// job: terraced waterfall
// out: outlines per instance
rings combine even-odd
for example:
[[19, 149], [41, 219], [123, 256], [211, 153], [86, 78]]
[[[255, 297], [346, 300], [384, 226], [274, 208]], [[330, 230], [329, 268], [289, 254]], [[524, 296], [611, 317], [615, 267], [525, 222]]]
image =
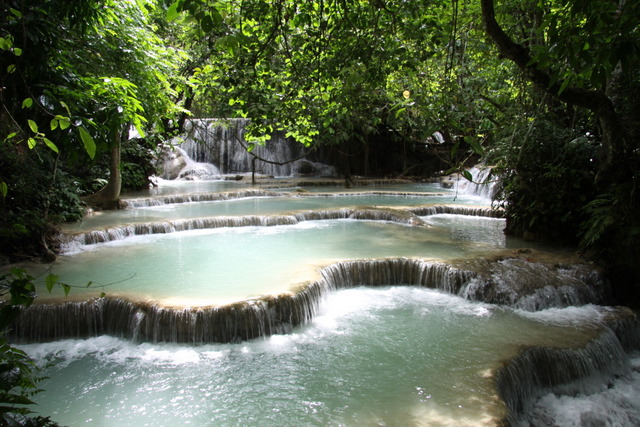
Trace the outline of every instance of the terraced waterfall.
[[[609, 285], [596, 268], [572, 255], [535, 246], [503, 236], [504, 221], [484, 198], [431, 184], [366, 182], [347, 191], [329, 180], [310, 183], [291, 177], [251, 186], [243, 181], [178, 182], [161, 180], [160, 188], [125, 200], [126, 208], [116, 212], [96, 212], [79, 224], [69, 225], [61, 236], [66, 253], [51, 268], [65, 283], [93, 283], [89, 288], [73, 290], [70, 296], [40, 294], [39, 303], [23, 311], [12, 336], [37, 361], [51, 360], [37, 410], [63, 424], [74, 425], [499, 425], [564, 425], [577, 416], [583, 423], [632, 425], [640, 421], [638, 403], [640, 328], [636, 314], [625, 308], [607, 306]], [[43, 273], [47, 267], [33, 266], [34, 273]]]

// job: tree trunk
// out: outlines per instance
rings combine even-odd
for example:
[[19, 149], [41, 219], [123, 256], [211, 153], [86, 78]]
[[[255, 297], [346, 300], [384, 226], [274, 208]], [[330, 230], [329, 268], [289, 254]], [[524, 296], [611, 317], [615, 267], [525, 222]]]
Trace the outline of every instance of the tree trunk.
[[117, 131], [115, 135], [114, 141], [111, 147], [109, 167], [110, 174], [108, 182], [102, 189], [92, 195], [82, 198], [83, 201], [90, 205], [101, 209], [110, 210], [119, 208], [119, 200], [122, 181], [121, 177], [120, 164], [121, 150], [122, 132]]
[[616, 167], [614, 160], [624, 154], [624, 135], [621, 121], [612, 101], [604, 92], [596, 90], [590, 90], [569, 86], [560, 92], [563, 82], [559, 81], [552, 84], [550, 75], [546, 70], [542, 70], [532, 63], [532, 58], [528, 49], [510, 39], [496, 21], [493, 0], [480, 0], [481, 4], [483, 21], [488, 35], [496, 45], [501, 55], [514, 62], [527, 78], [539, 88], [554, 97], [566, 103], [585, 108], [595, 113], [601, 125], [603, 153], [596, 181], [601, 187], [605, 188], [618, 177], [622, 176], [626, 172]]

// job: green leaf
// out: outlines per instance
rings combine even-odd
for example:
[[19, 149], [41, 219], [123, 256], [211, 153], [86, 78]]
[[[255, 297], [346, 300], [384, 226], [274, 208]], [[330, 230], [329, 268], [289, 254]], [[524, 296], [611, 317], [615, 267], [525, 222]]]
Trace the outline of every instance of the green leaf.
[[51, 274], [49, 274], [45, 279], [45, 284], [48, 292], [51, 293], [52, 290], [59, 280], [59, 276]]
[[37, 146], [37, 141], [33, 138], [28, 138], [28, 147], [31, 149], [35, 148], [36, 144]]
[[28, 119], [28, 124], [33, 133], [38, 133], [38, 127], [34, 120]]
[[60, 101], [61, 106], [63, 106], [67, 112], [68, 115], [71, 115], [68, 105], [63, 101]]
[[55, 130], [58, 127], [59, 123], [59, 119], [55, 118], [51, 120], [50, 124], [50, 128], [51, 130]]
[[467, 138], [467, 141], [471, 148], [475, 153], [479, 155], [483, 155], [484, 151], [482, 147], [477, 141], [477, 140], [471, 138]]
[[7, 51], [12, 48], [12, 40], [9, 38], [0, 37], [0, 49]]
[[171, 22], [177, 18], [179, 14], [177, 9], [178, 7], [178, 0], [171, 5], [167, 11], [167, 21]]
[[21, 56], [23, 51], [22, 50], [21, 48], [15, 47], [14, 49], [13, 47], [13, 52], [15, 56]]
[[71, 289], [71, 286], [67, 284], [61, 283], [61, 285], [64, 291], [65, 296], [69, 296], [68, 295]]
[[569, 85], [570, 84], [572, 79], [572, 75], [569, 75], [563, 82], [558, 92], [558, 95], [561, 95], [564, 91]]
[[60, 117], [59, 120], [59, 125], [61, 130], [63, 130], [67, 129], [70, 125], [71, 124], [69, 119], [65, 117]]
[[31, 98], [25, 98], [22, 104], [22, 108], [30, 108], [33, 104], [33, 99]]
[[11, 8], [9, 9], [12, 14], [18, 18], [22, 18], [22, 12], [21, 12], [18, 10]]
[[57, 147], [52, 141], [45, 137], [43, 140], [46, 146], [50, 148], [53, 151], [57, 153], [59, 153], [59, 151]]
[[14, 73], [16, 70], [16, 65], [14, 64], [10, 64], [7, 68], [7, 73], [10, 74]]
[[78, 127], [81, 139], [84, 145], [85, 150], [91, 159], [95, 158], [96, 149], [96, 145], [94, 140], [90, 134], [86, 130], [84, 127]]
[[471, 173], [467, 170], [461, 171], [464, 178], [471, 182], [473, 182], [473, 177]]
[[12, 132], [14, 133], [11, 133], [5, 137], [4, 142], [5, 142], [11, 139], [17, 135], [17, 132]]
[[2, 181], [1, 183], [0, 181], [0, 194], [2, 194], [2, 197], [5, 199], [8, 193], [8, 186], [6, 182]]

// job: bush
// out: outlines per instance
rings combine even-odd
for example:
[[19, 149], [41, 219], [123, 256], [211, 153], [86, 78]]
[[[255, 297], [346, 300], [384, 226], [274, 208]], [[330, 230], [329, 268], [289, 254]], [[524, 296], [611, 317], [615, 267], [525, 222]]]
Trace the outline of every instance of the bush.
[[580, 227], [586, 217], [584, 207], [595, 197], [594, 178], [596, 151], [597, 146], [592, 137], [585, 135], [576, 135], [548, 116], [530, 121], [522, 121], [515, 125], [510, 136], [498, 142], [492, 153], [493, 159], [498, 165], [497, 170], [502, 180], [502, 188], [498, 196], [504, 203], [507, 208], [507, 232], [512, 235], [565, 244], [577, 244]]
[[0, 148], [0, 181], [6, 182], [8, 186], [7, 198], [0, 200], [0, 239], [3, 243], [1, 251], [11, 258], [49, 253], [47, 237], [52, 235], [52, 225], [61, 222], [79, 220], [84, 213], [84, 209], [77, 196], [78, 185], [66, 172], [59, 168], [55, 153], [46, 148], [22, 151], [19, 146], [3, 145]]

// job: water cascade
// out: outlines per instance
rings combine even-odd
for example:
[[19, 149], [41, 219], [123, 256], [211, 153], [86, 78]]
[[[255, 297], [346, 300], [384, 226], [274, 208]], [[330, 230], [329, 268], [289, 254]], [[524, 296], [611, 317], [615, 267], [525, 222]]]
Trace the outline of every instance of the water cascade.
[[335, 168], [308, 160], [304, 154], [304, 148], [301, 144], [284, 137], [279, 133], [275, 133], [270, 140], [263, 145], [256, 145], [250, 154], [246, 148], [248, 144], [244, 139], [244, 129], [247, 123], [247, 119], [192, 119], [187, 122], [186, 126], [187, 136], [180, 147], [189, 158], [198, 162], [214, 164], [223, 175], [254, 172], [254, 158], [264, 159], [269, 162], [256, 160], [255, 172], [263, 175], [276, 176], [310, 175], [319, 176], [336, 176]]
[[[39, 341], [81, 338], [106, 334], [142, 341], [207, 343], [216, 342], [238, 342], [285, 332], [310, 321], [316, 315], [322, 299], [330, 291], [361, 286], [411, 285], [436, 289], [475, 300], [526, 309], [543, 309], [574, 304], [600, 303], [603, 299], [603, 280], [585, 266], [574, 265], [568, 269], [531, 262], [515, 257], [492, 262], [465, 263], [465, 269], [456, 268], [449, 264], [402, 258], [343, 262], [327, 266], [320, 271], [323, 279], [303, 285], [293, 292], [258, 298], [222, 306], [175, 308], [111, 298], [99, 298], [88, 301], [35, 305], [25, 310], [13, 330], [16, 339]], [[503, 276], [513, 269], [519, 269], [521, 277], [528, 275], [537, 279], [522, 281], [517, 289], [506, 285], [508, 279]], [[509, 261], [510, 267], [499, 274], [493, 265]]]
[[473, 179], [472, 181], [461, 179], [459, 174], [452, 175], [442, 180], [443, 186], [454, 189], [464, 194], [473, 194], [484, 198], [491, 199], [494, 197], [498, 189], [498, 182], [492, 175], [492, 168], [482, 165], [478, 165], [467, 170], [471, 175]]
[[95, 422], [101, 425], [145, 424], [170, 425], [189, 420], [196, 424], [327, 425], [391, 424], [420, 425], [431, 422], [446, 425], [546, 424], [548, 408], [538, 402], [560, 393], [582, 393], [604, 383], [613, 388], [637, 374], [630, 353], [640, 350], [640, 326], [637, 315], [627, 309], [608, 307], [610, 284], [597, 268], [571, 255], [528, 248], [528, 243], [505, 238], [500, 232], [504, 224], [499, 211], [443, 188], [442, 193], [406, 191], [302, 192], [245, 188], [235, 191], [208, 191], [187, 195], [165, 194], [127, 199], [127, 210], [96, 215], [64, 231], [68, 253], [54, 267], [63, 281], [85, 274], [99, 282], [118, 273], [135, 272], [136, 277], [105, 289], [106, 297], [74, 290], [70, 298], [43, 295], [40, 302], [22, 311], [11, 336], [39, 361], [55, 353], [61, 362], [46, 373], [52, 378], [40, 403], [43, 413], [70, 425]]

